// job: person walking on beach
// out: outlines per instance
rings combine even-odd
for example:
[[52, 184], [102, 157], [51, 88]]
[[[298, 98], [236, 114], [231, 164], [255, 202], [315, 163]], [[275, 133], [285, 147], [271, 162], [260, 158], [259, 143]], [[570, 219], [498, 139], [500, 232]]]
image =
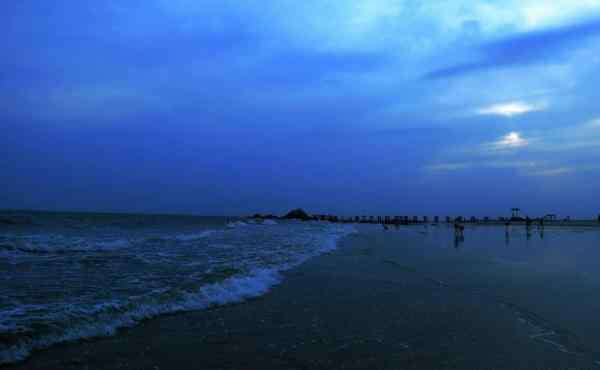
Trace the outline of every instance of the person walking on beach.
[[454, 226], [455, 236], [462, 237], [464, 236], [464, 225], [462, 225], [457, 221], [455, 221]]
[[455, 234], [454, 245], [456, 249], [458, 249], [460, 245], [460, 244], [464, 242], [464, 225], [460, 224], [458, 220], [457, 219], [454, 223], [454, 228]]

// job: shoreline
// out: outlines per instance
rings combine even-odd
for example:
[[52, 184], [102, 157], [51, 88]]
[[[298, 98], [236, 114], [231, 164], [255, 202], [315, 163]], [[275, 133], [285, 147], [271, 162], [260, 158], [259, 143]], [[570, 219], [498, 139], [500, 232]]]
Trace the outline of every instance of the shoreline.
[[[565, 319], [551, 310], [544, 312], [535, 303], [542, 297], [548, 298], [554, 290], [540, 291], [540, 287], [556, 278], [551, 271], [531, 271], [531, 267], [514, 264], [489, 264], [476, 250], [460, 251], [436, 245], [411, 227], [395, 232], [368, 226], [359, 226], [359, 233], [344, 237], [336, 250], [309, 260], [284, 274], [284, 280], [265, 295], [240, 303], [162, 316], [142, 322], [139, 326], [122, 330], [115, 336], [64, 344], [37, 352], [25, 362], [4, 367], [13, 370], [28, 369], [79, 368], [98, 369], [195, 367], [213, 369], [261, 368], [265, 369], [296, 368], [322, 369], [327, 368], [425, 368], [532, 369], [597, 368], [593, 334], [582, 335]], [[566, 317], [576, 321], [577, 315], [569, 313]], [[562, 294], [580, 294], [571, 289]]]
[[[137, 216], [150, 217], [172, 217], [208, 219], [213, 218], [237, 220], [272, 220], [285, 221], [289, 219], [284, 216], [262, 216], [258, 214], [254, 216], [234, 215], [205, 215], [189, 213], [155, 213], [151, 212], [145, 213], [128, 212], [94, 211], [45, 210], [9, 209], [0, 209], [0, 225], [27, 226], [33, 224], [30, 219], [23, 223], [23, 217], [30, 215], [59, 215], [104, 216], [133, 217]], [[440, 217], [438, 222], [434, 222], [434, 217], [428, 216], [418, 216], [416, 222], [412, 216], [405, 220], [396, 216], [355, 216], [313, 215], [307, 221], [316, 221], [358, 225], [384, 224], [405, 226], [418, 225], [450, 225], [454, 223], [455, 217], [448, 223], [444, 217]], [[600, 227], [600, 219], [583, 219], [573, 218], [569, 219], [544, 220], [545, 226], [577, 226]], [[474, 221], [470, 218], [464, 218], [459, 222], [471, 225], [489, 226], [504, 225], [508, 220], [513, 225], [525, 225], [525, 220], [519, 221], [510, 221], [509, 217], [504, 219], [492, 218], [486, 220], [482, 217], [475, 217]], [[540, 218], [535, 217], [531, 219], [535, 226]], [[368, 218], [357, 221], [357, 217], [366, 217]], [[14, 216], [16, 222], [11, 225]], [[423, 218], [428, 217], [426, 222]]]

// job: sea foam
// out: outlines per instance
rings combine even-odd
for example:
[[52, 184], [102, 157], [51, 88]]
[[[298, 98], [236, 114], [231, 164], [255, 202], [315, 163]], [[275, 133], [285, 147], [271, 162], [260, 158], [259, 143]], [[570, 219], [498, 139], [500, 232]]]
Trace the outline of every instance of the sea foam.
[[[187, 285], [177, 286], [177, 279], [168, 280], [169, 284], [148, 289], [146, 293], [130, 295], [126, 297], [108, 297], [102, 302], [89, 302], [78, 299], [76, 305], [65, 304], [55, 309], [48, 302], [47, 330], [34, 330], [26, 328], [28, 313], [23, 307], [0, 311], [0, 333], [3, 339], [0, 345], [0, 365], [25, 359], [34, 350], [46, 348], [54, 344], [88, 338], [114, 335], [119, 328], [135, 326], [139, 322], [162, 314], [204, 309], [211, 306], [237, 303], [266, 294], [273, 287], [282, 281], [284, 271], [297, 266], [312, 257], [334, 250], [340, 238], [356, 231], [349, 225], [315, 225], [299, 223], [281, 224], [281, 227], [267, 229], [261, 226], [235, 222], [235, 227], [218, 233], [213, 230], [208, 230], [197, 233], [179, 234], [171, 240], [182, 242], [149, 249], [143, 242], [133, 243], [125, 239], [107, 239], [99, 243], [91, 243], [94, 249], [111, 249], [126, 256], [137, 253], [155, 264], [172, 263], [182, 269], [189, 268], [189, 282], [195, 281], [199, 284], [195, 289]], [[149, 271], [142, 270], [140, 274], [127, 277], [123, 282], [139, 281], [146, 285]], [[209, 262], [216, 268], [226, 267], [221, 274], [211, 268], [205, 270], [202, 255], [213, 254]], [[193, 259], [183, 261], [176, 259], [182, 252], [185, 256], [196, 251], [200, 253]], [[203, 240], [196, 248], [190, 249], [185, 242]], [[33, 305], [30, 311], [39, 319], [45, 319]], [[22, 336], [23, 328], [28, 332]], [[182, 248], [172, 250], [163, 248]], [[89, 265], [93, 269], [97, 265]]]
[[[281, 282], [281, 275], [277, 270], [267, 269], [258, 269], [246, 275], [233, 276], [221, 282], [204, 285], [196, 292], [186, 292], [177, 296], [178, 298], [170, 302], [158, 303], [159, 299], [153, 301], [138, 299], [127, 303], [109, 302], [95, 305], [91, 308], [86, 310], [78, 308], [79, 314], [85, 313], [90, 319], [72, 326], [59, 334], [50, 334], [35, 338], [26, 338], [18, 340], [7, 348], [0, 348], [0, 365], [21, 361], [28, 357], [32, 351], [45, 348], [58, 343], [104, 336], [114, 335], [118, 329], [134, 326], [143, 320], [149, 319], [163, 314], [205, 309], [211, 306], [243, 302], [248, 299], [257, 297], [266, 293], [275, 285]], [[17, 326], [1, 324], [0, 329], [0, 335], [6, 335], [16, 330]]]
[[205, 230], [205, 231], [197, 233], [185, 234], [176, 235], [173, 239], [184, 242], [197, 240], [206, 238], [216, 232], [215, 230]]

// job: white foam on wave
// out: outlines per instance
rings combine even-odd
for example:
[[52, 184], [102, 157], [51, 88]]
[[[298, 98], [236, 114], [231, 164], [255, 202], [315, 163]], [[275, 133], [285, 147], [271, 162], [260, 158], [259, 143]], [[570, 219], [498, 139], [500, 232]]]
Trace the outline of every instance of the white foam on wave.
[[236, 228], [241, 227], [248, 226], [248, 224], [242, 221], [236, 221], [234, 222], [230, 222], [227, 224], [227, 228]]
[[[170, 302], [161, 303], [147, 302], [136, 302], [137, 300], [127, 303], [110, 302], [99, 304], [85, 311], [90, 315], [97, 314], [96, 318], [71, 327], [61, 334], [49, 335], [33, 339], [24, 340], [5, 349], [0, 349], [0, 365], [17, 362], [23, 360], [29, 356], [31, 351], [45, 348], [58, 343], [73, 341], [80, 339], [114, 335], [119, 328], [130, 327], [134, 326], [143, 320], [155, 317], [162, 314], [204, 309], [216, 305], [222, 305], [242, 302], [265, 294], [275, 285], [281, 282], [281, 276], [277, 270], [269, 269], [257, 269], [246, 275], [233, 276], [221, 282], [202, 286], [197, 292], [180, 294], [177, 299]], [[155, 298], [155, 302], [161, 301]]]
[[263, 224], [266, 225], [277, 225], [278, 223], [276, 221], [268, 219], [267, 219], [263, 221]]
[[317, 242], [318, 248], [303, 255], [294, 263], [288, 264], [281, 270], [286, 270], [297, 266], [303, 263], [309, 259], [320, 255], [332, 252], [337, 249], [339, 240], [346, 236], [353, 234], [358, 232], [354, 226], [348, 225], [336, 225], [336, 227], [332, 227], [329, 233]]
[[199, 240], [204, 239], [212, 235], [218, 231], [214, 230], [205, 230], [200, 232], [190, 233], [186, 233], [171, 235], [167, 235], [146, 237], [143, 241], [148, 242], [169, 242], [173, 241], [182, 242], [187, 242]]
[[260, 296], [268, 292], [270, 288], [281, 282], [281, 276], [278, 270], [271, 269], [258, 269], [253, 271], [250, 275], [233, 277], [228, 279], [221, 283], [210, 284], [200, 288], [200, 292], [205, 298], [209, 304], [218, 305], [241, 302], [247, 299]]
[[73, 252], [78, 252], [87, 251], [90, 250], [78, 244], [72, 246], [43, 244], [31, 243], [27, 241], [18, 241], [14, 243], [14, 253], [39, 254], [55, 254]]
[[56, 254], [76, 252], [90, 252], [121, 249], [126, 248], [130, 245], [130, 241], [125, 239], [111, 239], [97, 240], [78, 237], [70, 237], [59, 235], [42, 235], [31, 235], [19, 237], [14, 237], [1, 243], [0, 249], [14, 253], [39, 254]]
[[206, 238], [210, 236], [215, 233], [215, 230], [206, 230], [198, 233], [182, 234], [176, 235], [173, 239], [184, 242], [188, 241], [192, 241]]
[[[205, 309], [211, 306], [237, 303], [266, 294], [274, 286], [282, 281], [281, 272], [299, 265], [309, 258], [336, 250], [339, 239], [357, 231], [351, 226], [346, 225], [330, 229], [328, 233], [315, 239], [319, 247], [301, 255], [297, 255], [294, 261], [274, 268], [257, 268], [244, 275], [240, 274], [232, 276], [220, 282], [204, 285], [194, 292], [181, 292], [176, 290], [164, 289], [136, 297], [132, 296], [128, 302], [108, 302], [97, 304], [90, 308], [73, 308], [72, 314], [83, 319], [67, 328], [61, 333], [49, 334], [36, 338], [29, 337], [19, 339], [16, 344], [0, 349], [0, 365], [21, 361], [28, 357], [33, 350], [46, 348], [55, 344], [89, 338], [114, 335], [119, 328], [134, 326], [143, 320], [155, 317], [163, 314]], [[169, 296], [170, 301], [164, 301], [165, 294]], [[7, 325], [5, 329], [10, 330]]]

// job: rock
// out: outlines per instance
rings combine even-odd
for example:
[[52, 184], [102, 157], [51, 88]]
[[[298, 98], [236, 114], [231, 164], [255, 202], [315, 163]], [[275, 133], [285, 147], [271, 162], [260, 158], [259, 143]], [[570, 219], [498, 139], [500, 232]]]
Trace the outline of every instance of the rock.
[[282, 217], [285, 219], [297, 219], [305, 221], [314, 219], [308, 215], [304, 210], [300, 209], [294, 209], [286, 214], [286, 215]]

